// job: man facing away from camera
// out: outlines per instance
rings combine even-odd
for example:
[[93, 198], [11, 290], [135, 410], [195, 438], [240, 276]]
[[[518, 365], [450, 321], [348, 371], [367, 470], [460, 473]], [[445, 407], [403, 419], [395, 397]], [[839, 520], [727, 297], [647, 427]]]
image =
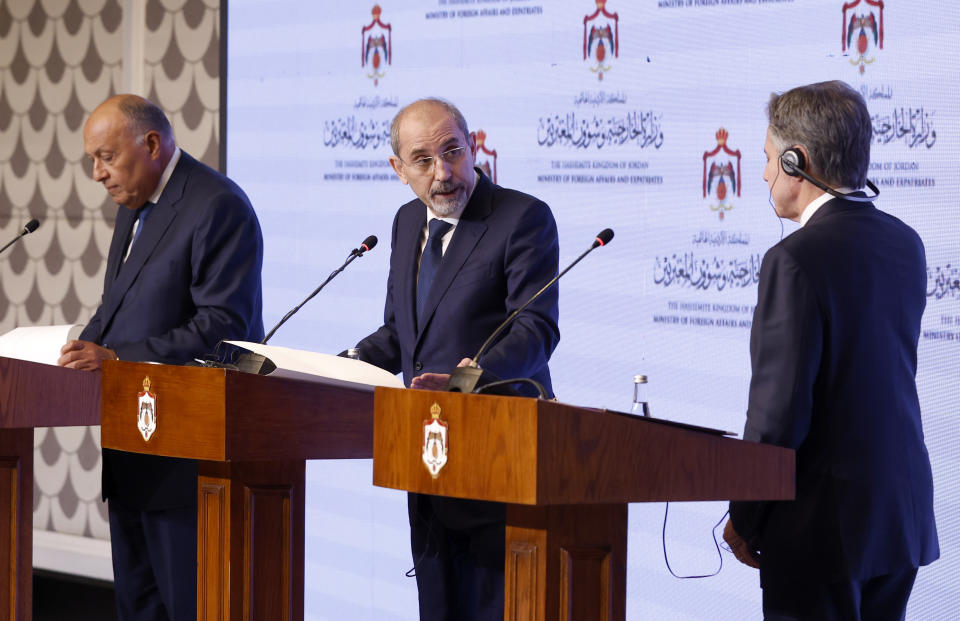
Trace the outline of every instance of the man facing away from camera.
[[917, 347], [925, 301], [926, 272], [924, 247], [917, 233], [898, 219], [877, 209], [864, 191], [870, 156], [872, 121], [863, 98], [847, 84], [836, 81], [798, 87], [769, 99], [765, 178], [778, 216], [800, 222], [802, 227], [768, 250], [762, 263], [750, 344], [752, 374], [744, 439], [796, 449], [796, 500], [787, 502], [732, 502], [724, 536], [739, 561], [759, 569], [765, 620], [902, 621], [918, 568], [939, 558], [939, 546], [934, 518], [932, 473], [924, 440], [916, 383]]

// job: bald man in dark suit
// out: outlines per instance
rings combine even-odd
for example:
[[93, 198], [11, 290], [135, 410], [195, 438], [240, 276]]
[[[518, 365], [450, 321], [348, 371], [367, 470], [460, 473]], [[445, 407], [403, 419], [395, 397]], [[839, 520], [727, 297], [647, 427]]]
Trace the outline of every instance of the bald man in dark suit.
[[[78, 369], [97, 369], [105, 358], [181, 364], [210, 353], [221, 339], [259, 340], [263, 337], [261, 286], [262, 240], [257, 218], [245, 194], [231, 181], [176, 147], [171, 127], [161, 110], [147, 100], [129, 94], [108, 99], [93, 112], [84, 127], [84, 148], [93, 165], [93, 176], [120, 206], [108, 257], [102, 303], [78, 339], [64, 345], [59, 364]], [[194, 461], [103, 450], [103, 495], [108, 499], [117, 605], [120, 618], [148, 621], [196, 619], [197, 466]], [[162, 433], [162, 411], [157, 420]]]

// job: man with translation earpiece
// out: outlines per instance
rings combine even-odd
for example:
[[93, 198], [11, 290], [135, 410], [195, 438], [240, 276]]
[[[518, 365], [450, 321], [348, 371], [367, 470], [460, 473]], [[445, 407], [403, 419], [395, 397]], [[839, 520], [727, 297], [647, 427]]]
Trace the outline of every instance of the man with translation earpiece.
[[[765, 620], [878, 621], [903, 619], [918, 567], [938, 559], [939, 549], [933, 509], [933, 484], [916, 387], [917, 347], [925, 301], [926, 272], [924, 246], [914, 229], [872, 205], [877, 189], [866, 179], [872, 138], [871, 118], [863, 98], [844, 82], [834, 81], [798, 87], [770, 98], [765, 149], [767, 164], [763, 174], [778, 216], [800, 222], [802, 227], [768, 250], [762, 264], [750, 342], [752, 374], [744, 439], [796, 449], [796, 500], [787, 502], [732, 502], [724, 537], [739, 560], [759, 570]], [[866, 185], [872, 194], [858, 190]]]

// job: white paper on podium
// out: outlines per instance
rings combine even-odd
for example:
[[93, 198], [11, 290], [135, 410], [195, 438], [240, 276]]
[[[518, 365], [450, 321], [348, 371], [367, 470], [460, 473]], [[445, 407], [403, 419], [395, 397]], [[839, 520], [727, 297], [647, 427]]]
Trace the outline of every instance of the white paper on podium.
[[82, 330], [83, 325], [57, 325], [53, 326], [18, 327], [0, 336], [0, 356], [40, 363], [55, 365], [60, 356], [60, 349], [69, 340], [75, 339]]
[[240, 341], [225, 341], [228, 343], [269, 358], [277, 368], [268, 375], [286, 377], [363, 389], [371, 391], [377, 386], [396, 388], [405, 388], [400, 378], [380, 368], [358, 360], [333, 355]]

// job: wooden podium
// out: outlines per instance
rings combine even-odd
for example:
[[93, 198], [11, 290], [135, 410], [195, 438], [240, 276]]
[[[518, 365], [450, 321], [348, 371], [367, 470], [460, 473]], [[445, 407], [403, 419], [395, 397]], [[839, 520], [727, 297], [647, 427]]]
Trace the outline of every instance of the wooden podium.
[[[533, 399], [376, 388], [374, 415], [374, 485], [415, 492], [508, 503], [505, 551], [505, 621], [623, 621], [625, 614], [627, 503], [661, 501], [748, 500], [786, 500], [794, 498], [794, 451], [727, 438], [721, 435], [649, 419]], [[423, 448], [428, 434], [432, 441], [445, 434], [446, 463], [434, 477], [423, 461]], [[431, 444], [428, 456], [438, 457]]]
[[[304, 484], [306, 459], [370, 458], [371, 452], [373, 393], [306, 381], [254, 375], [218, 369], [106, 361], [102, 371], [102, 444], [105, 448], [198, 460], [198, 620], [303, 620], [304, 577]], [[138, 427], [139, 403], [147, 377], [156, 408], [156, 428], [147, 442]]]
[[98, 425], [100, 421], [100, 374], [73, 370], [54, 366], [0, 357], [0, 613], [0, 620], [29, 621], [32, 617], [32, 540], [34, 427]]

